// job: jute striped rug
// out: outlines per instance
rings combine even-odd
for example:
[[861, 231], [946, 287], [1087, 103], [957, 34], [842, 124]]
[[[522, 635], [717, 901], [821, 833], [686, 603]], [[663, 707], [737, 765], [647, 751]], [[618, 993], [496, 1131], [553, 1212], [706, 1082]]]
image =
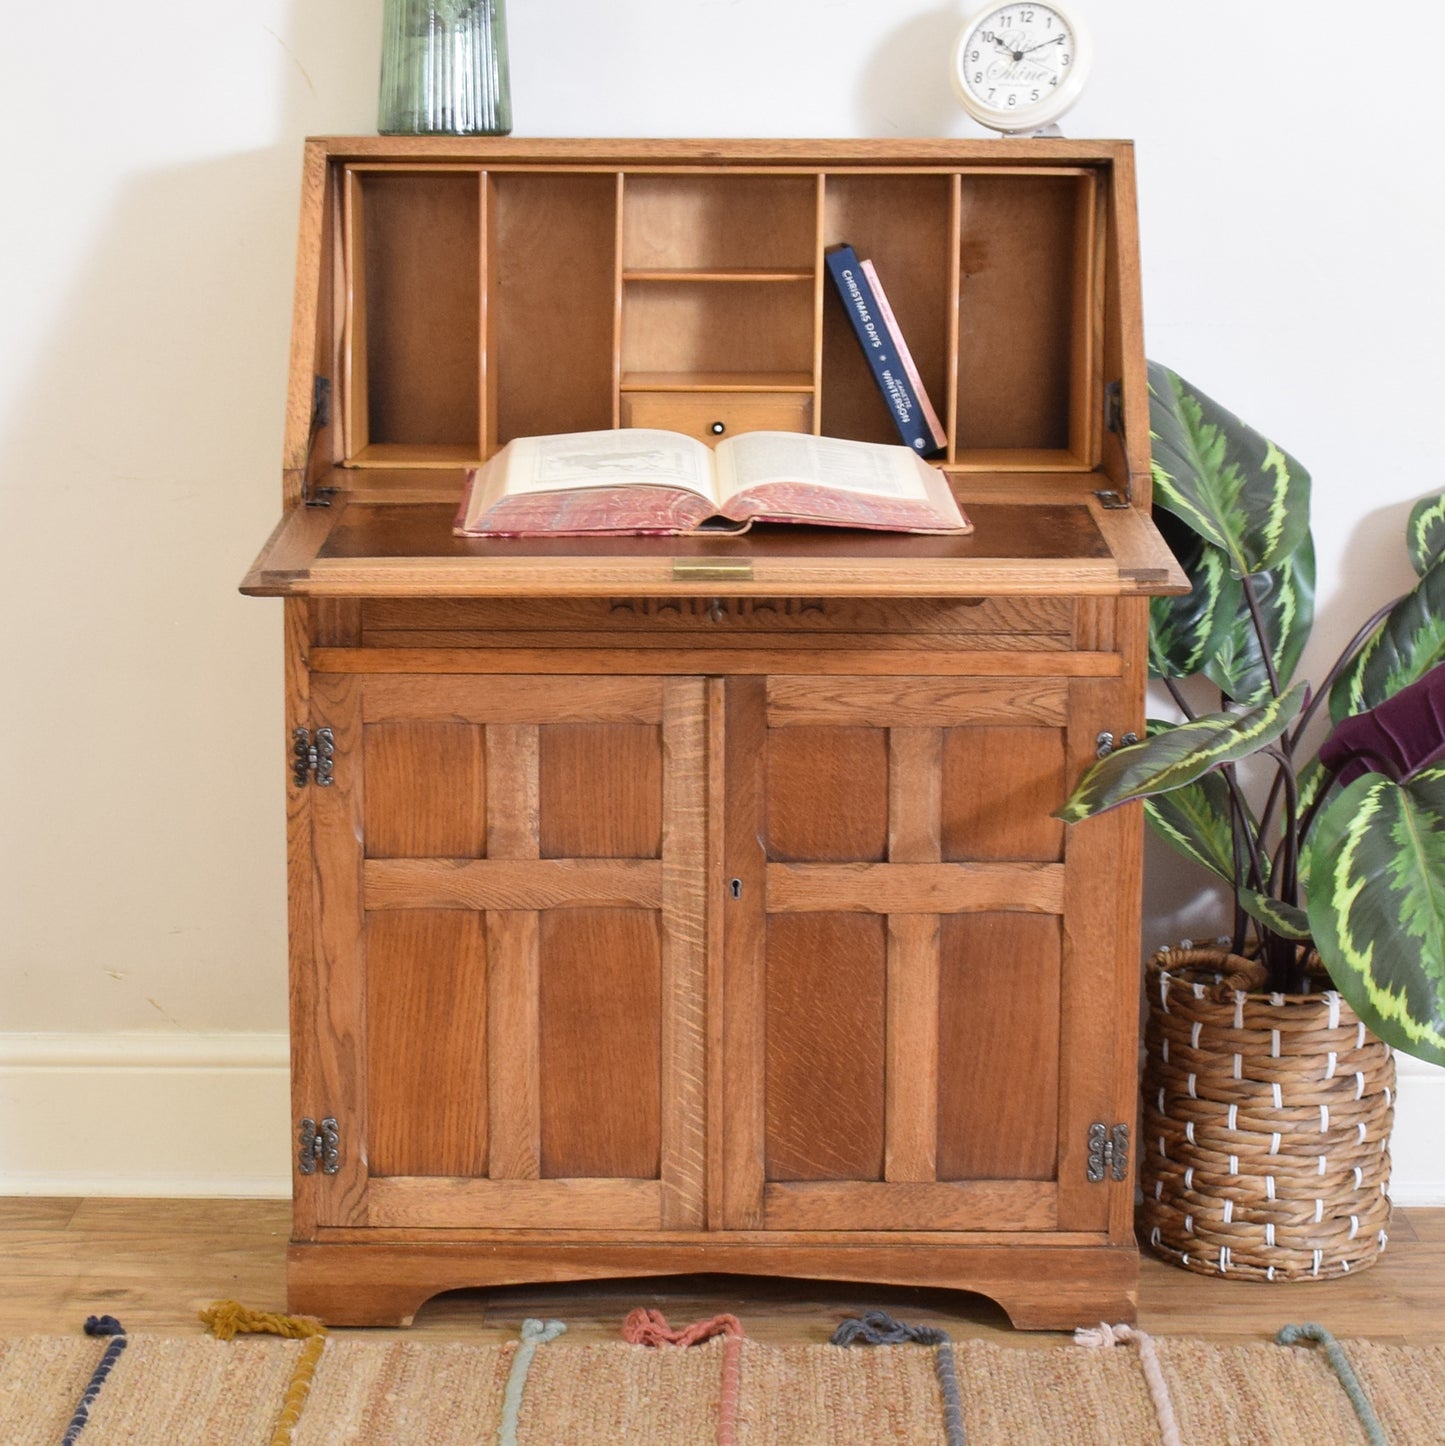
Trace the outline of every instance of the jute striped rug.
[[[569, 1346], [562, 1322], [528, 1322], [516, 1344], [482, 1345], [344, 1336], [208, 1338], [46, 1336], [0, 1340], [0, 1442], [5, 1446], [163, 1446], [299, 1446], [604, 1443], [839, 1446], [885, 1443], [1005, 1443], [1009, 1446], [1154, 1443], [1319, 1446], [1383, 1442], [1411, 1446], [1445, 1442], [1445, 1349], [1301, 1338], [1296, 1343], [1225, 1346], [1105, 1328], [1085, 1344], [1022, 1348], [975, 1341], [953, 1344], [936, 1331], [914, 1330], [879, 1315], [842, 1325], [832, 1345], [777, 1347], [750, 1342], [732, 1316], [673, 1331], [659, 1316], [637, 1311], [616, 1345]], [[220, 1334], [288, 1327], [232, 1307]]]

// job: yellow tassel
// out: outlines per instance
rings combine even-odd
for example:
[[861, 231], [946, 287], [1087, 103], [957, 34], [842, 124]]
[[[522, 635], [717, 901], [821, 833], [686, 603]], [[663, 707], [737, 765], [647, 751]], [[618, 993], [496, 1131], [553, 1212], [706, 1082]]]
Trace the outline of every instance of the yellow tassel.
[[264, 1333], [295, 1339], [323, 1336], [327, 1333], [324, 1325], [314, 1318], [258, 1311], [245, 1307], [232, 1299], [215, 1302], [200, 1314], [200, 1319], [219, 1340], [231, 1340], [239, 1333]]
[[231, 1340], [239, 1333], [262, 1333], [308, 1340], [293, 1368], [281, 1410], [269, 1446], [289, 1446], [307, 1398], [315, 1371], [325, 1347], [326, 1327], [314, 1318], [256, 1311], [229, 1300], [216, 1302], [199, 1314], [202, 1321], [219, 1340]]

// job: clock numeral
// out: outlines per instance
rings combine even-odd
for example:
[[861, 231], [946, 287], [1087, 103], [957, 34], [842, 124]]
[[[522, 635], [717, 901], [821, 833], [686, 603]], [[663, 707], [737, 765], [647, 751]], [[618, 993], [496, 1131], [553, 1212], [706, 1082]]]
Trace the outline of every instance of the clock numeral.
[[983, 71], [977, 71], [974, 76], [974, 80], [976, 84], [982, 84], [983, 80]]
[[1066, 65], [1070, 63], [1070, 57], [1068, 53], [1062, 53], [1060, 58], [1061, 64]]
[[1040, 99], [1040, 94], [1039, 90], [1035, 89], [1031, 92], [1031, 101], [1036, 102]]
[[974, 62], [978, 61], [980, 57], [980, 53], [978, 50], [974, 50], [969, 53], [969, 59]]
[[1020, 23], [1025, 24], [1034, 24], [1035, 12], [1031, 9], [1025, 9], [1020, 12]]

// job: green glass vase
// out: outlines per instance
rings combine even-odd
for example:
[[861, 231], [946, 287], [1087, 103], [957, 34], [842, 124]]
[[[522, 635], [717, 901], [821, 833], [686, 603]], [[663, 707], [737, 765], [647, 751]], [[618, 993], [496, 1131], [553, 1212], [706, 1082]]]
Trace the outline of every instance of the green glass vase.
[[502, 135], [512, 130], [504, 0], [385, 0], [378, 130], [385, 135]]

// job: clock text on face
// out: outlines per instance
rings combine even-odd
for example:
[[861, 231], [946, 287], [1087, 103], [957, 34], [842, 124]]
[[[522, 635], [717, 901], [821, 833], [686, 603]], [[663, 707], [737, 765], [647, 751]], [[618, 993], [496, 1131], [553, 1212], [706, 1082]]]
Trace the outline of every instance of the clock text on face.
[[1072, 61], [1073, 39], [1068, 26], [1052, 8], [1042, 5], [1009, 5], [984, 17], [964, 45], [964, 81], [977, 97], [996, 109], [1013, 109], [1036, 105], [1061, 83]]

